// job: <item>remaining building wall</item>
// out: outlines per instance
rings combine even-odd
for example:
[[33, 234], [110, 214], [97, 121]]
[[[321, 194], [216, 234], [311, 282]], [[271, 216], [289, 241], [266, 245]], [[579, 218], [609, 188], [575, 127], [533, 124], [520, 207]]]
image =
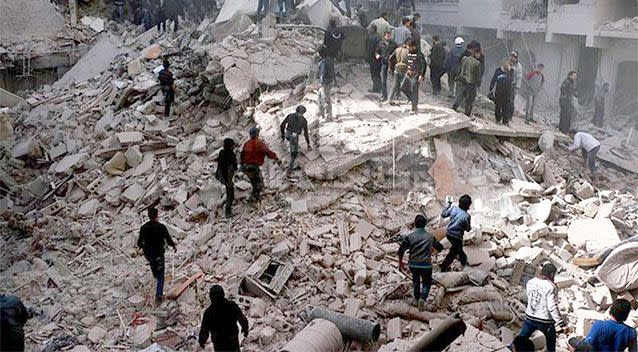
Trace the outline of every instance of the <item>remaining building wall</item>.
[[64, 19], [55, 6], [48, 0], [0, 0], [0, 40], [18, 40], [36, 38], [44, 38], [53, 36], [64, 27]]

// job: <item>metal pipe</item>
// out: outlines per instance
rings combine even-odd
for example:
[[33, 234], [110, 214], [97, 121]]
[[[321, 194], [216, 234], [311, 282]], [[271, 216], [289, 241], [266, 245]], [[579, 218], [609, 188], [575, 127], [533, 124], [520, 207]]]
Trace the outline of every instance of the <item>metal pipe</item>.
[[314, 319], [291, 339], [279, 352], [339, 352], [343, 350], [344, 346], [342, 335], [336, 325], [329, 321], [324, 319]]
[[380, 324], [338, 313], [332, 311], [321, 307], [313, 307], [307, 317], [311, 320], [319, 318], [325, 319], [335, 324], [343, 336], [353, 339], [368, 342], [375, 342], [379, 339], [380, 333]]
[[450, 345], [455, 340], [466, 331], [466, 325], [457, 312], [457, 314], [444, 321], [429, 333], [419, 340], [415, 345], [411, 347], [410, 352], [436, 352], [441, 351]]

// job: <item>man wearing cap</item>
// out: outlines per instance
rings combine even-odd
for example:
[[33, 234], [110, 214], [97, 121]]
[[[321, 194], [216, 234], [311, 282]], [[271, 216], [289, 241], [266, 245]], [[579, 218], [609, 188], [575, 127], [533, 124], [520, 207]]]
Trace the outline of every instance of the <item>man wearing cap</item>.
[[454, 41], [455, 46], [449, 51], [445, 60], [444, 65], [444, 70], [447, 74], [448, 78], [449, 97], [451, 98], [455, 96], [455, 86], [456, 78], [460, 70], [461, 63], [465, 50], [463, 46], [465, 40], [461, 37], [456, 37]]
[[264, 164], [265, 156], [280, 163], [280, 162], [277, 156], [259, 137], [259, 129], [254, 127], [249, 130], [250, 139], [244, 144], [240, 158], [243, 171], [249, 179], [252, 187], [251, 201], [258, 202], [261, 200], [261, 192], [263, 188], [263, 179], [260, 168]]
[[523, 71], [522, 66], [519, 61], [519, 55], [517, 51], [512, 51], [510, 55], [511, 67], [513, 72], [512, 89], [510, 109], [512, 109], [513, 113], [515, 98], [522, 84]]
[[280, 125], [281, 137], [282, 141], [286, 138], [290, 144], [291, 159], [286, 174], [289, 178], [293, 170], [295, 161], [298, 155], [299, 145], [299, 136], [303, 130], [303, 133], [309, 150], [312, 150], [309, 139], [307, 120], [303, 115], [306, 111], [306, 109], [303, 105], [299, 105], [296, 109], [295, 113], [289, 114]]

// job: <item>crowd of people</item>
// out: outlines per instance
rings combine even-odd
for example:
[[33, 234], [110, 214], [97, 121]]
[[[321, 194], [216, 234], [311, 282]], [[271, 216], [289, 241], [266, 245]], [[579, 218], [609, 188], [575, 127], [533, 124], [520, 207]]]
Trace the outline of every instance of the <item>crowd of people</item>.
[[172, 23], [175, 33], [179, 28], [179, 20], [180, 16], [186, 16], [200, 22], [207, 15], [212, 16], [217, 10], [217, 5], [216, 0], [113, 0], [112, 19], [117, 22], [122, 22], [128, 20], [132, 21], [134, 24], [143, 26], [146, 31], [157, 25], [159, 33], [166, 31], [168, 22]]

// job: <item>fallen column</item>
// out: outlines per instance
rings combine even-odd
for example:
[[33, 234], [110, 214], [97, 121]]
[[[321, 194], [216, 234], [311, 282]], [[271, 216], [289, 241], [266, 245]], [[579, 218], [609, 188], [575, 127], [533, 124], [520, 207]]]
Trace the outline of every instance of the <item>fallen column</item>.
[[336, 325], [330, 321], [321, 318], [313, 320], [290, 340], [279, 352], [338, 352], [343, 350], [344, 346], [342, 335], [340, 331]]
[[444, 321], [410, 348], [409, 352], [430, 352], [441, 351], [451, 344], [455, 340], [466, 331], [466, 325], [457, 313], [451, 318]]
[[378, 340], [380, 335], [380, 324], [338, 313], [332, 311], [321, 307], [313, 307], [307, 317], [311, 320], [319, 318], [325, 319], [335, 324], [343, 336], [353, 339], [368, 342], [374, 342]]

